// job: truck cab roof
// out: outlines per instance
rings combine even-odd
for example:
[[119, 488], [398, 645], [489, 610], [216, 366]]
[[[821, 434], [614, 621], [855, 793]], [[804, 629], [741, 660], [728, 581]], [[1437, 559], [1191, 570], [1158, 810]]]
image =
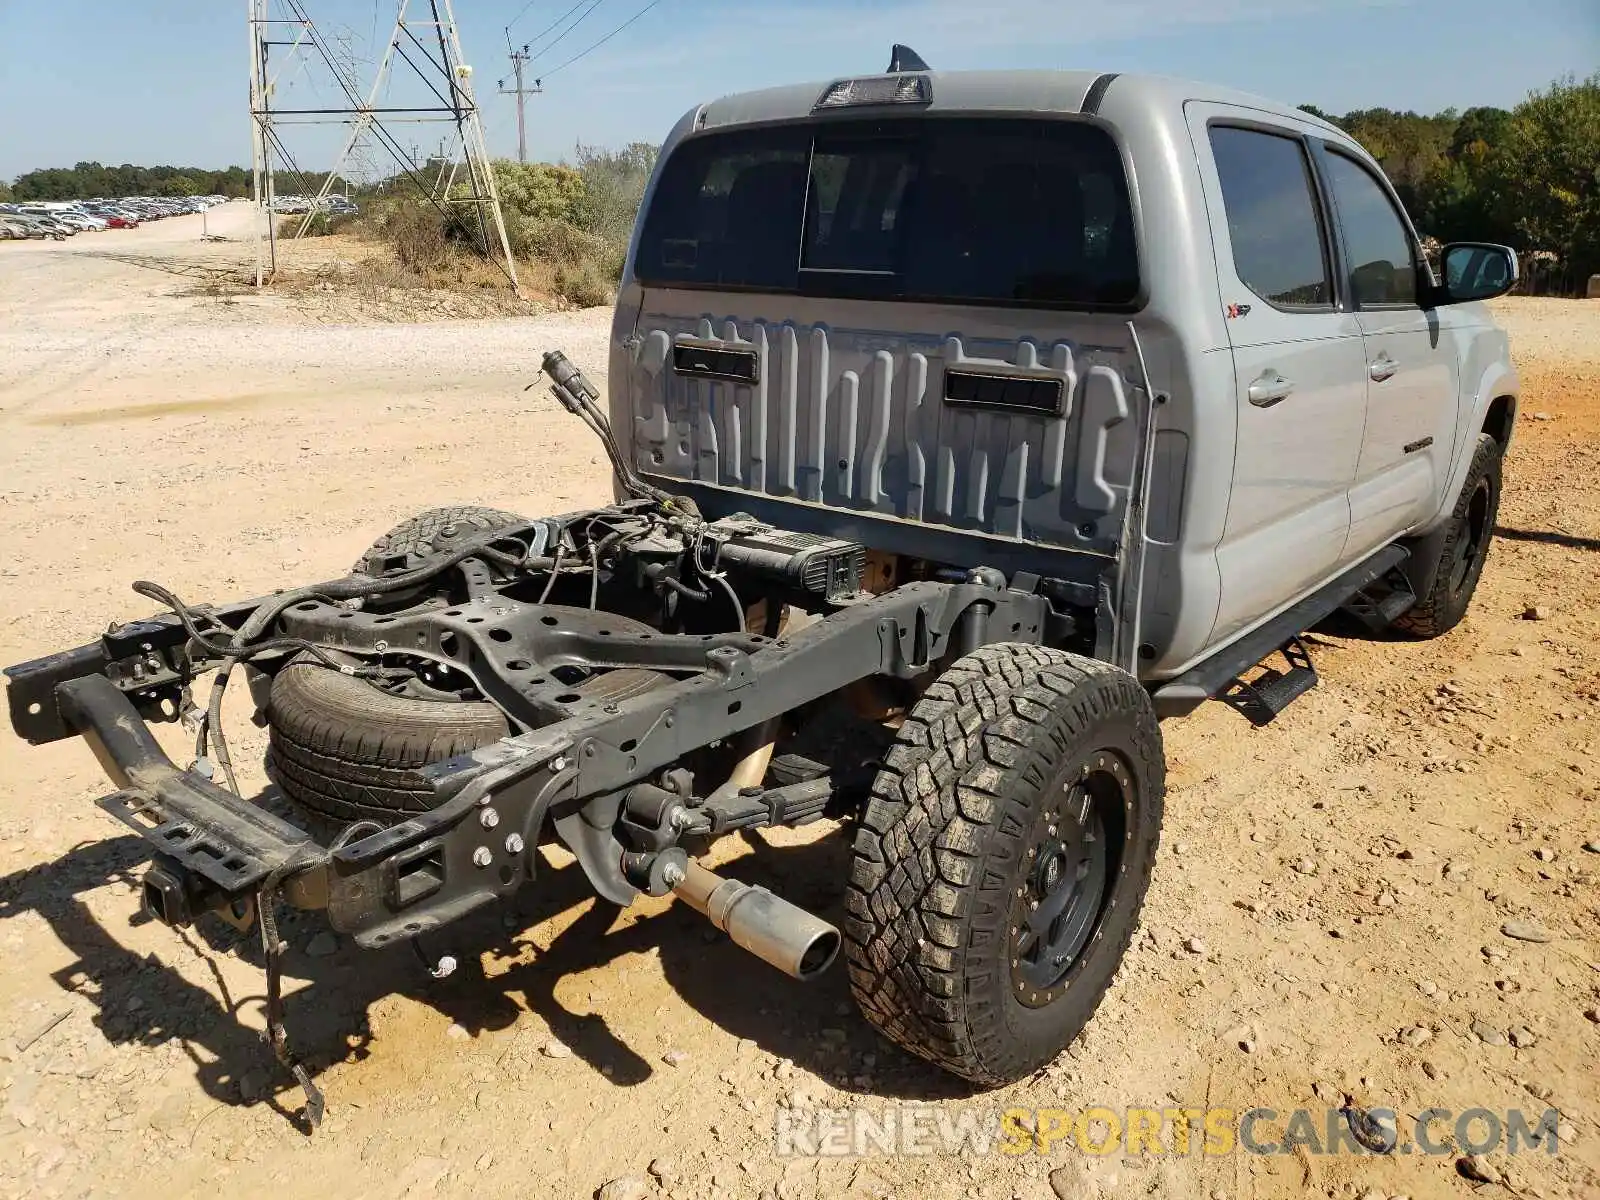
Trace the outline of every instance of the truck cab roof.
[[[988, 70], [984, 71], [934, 71], [841, 77], [734, 94], [700, 105], [685, 118], [698, 130], [806, 119], [816, 116], [818, 103], [826, 90], [843, 80], [887, 80], [915, 75], [927, 82], [929, 98], [921, 110], [934, 113], [1052, 113], [1095, 116], [1111, 108], [1130, 109], [1147, 106], [1177, 108], [1194, 99], [1257, 109], [1272, 116], [1308, 122], [1343, 140], [1345, 135], [1332, 125], [1304, 111], [1264, 97], [1211, 84], [1155, 74], [1129, 74], [1083, 70]], [[841, 105], [838, 111], [849, 115], [851, 106]]]

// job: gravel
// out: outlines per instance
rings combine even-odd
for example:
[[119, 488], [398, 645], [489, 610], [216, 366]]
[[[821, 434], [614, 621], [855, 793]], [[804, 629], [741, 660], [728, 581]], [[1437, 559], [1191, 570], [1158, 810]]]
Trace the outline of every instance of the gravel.
[[1531, 943], [1549, 943], [1554, 935], [1537, 921], [1525, 919], [1511, 919], [1502, 925], [1501, 932], [1508, 938]]
[[1506, 1034], [1480, 1019], [1475, 1019], [1470, 1027], [1472, 1033], [1481, 1042], [1487, 1045], [1498, 1047], [1506, 1046], [1508, 1042]]

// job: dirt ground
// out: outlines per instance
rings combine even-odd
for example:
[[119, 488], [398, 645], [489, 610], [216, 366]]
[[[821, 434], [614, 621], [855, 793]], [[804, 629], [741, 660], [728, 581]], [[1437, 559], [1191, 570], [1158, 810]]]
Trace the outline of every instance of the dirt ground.
[[[448, 929], [426, 948], [463, 960], [454, 977], [435, 982], [408, 949], [365, 954], [291, 917], [289, 1026], [330, 1099], [328, 1122], [311, 1138], [297, 1128], [298, 1089], [266, 1062], [256, 941], [216, 925], [176, 933], [137, 915], [140, 846], [92, 804], [109, 786], [80, 742], [34, 749], [0, 736], [0, 1196], [449, 1196], [805, 1198], [1412, 1197], [1600, 1195], [1600, 621], [1600, 303], [1502, 302], [1526, 388], [1496, 545], [1468, 620], [1437, 643], [1368, 640], [1340, 628], [1313, 636], [1322, 685], [1259, 733], [1219, 705], [1168, 725], [1169, 821], [1136, 948], [1087, 1034], [1045, 1073], [997, 1093], [974, 1094], [886, 1045], [852, 1014], [842, 969], [803, 988], [743, 954], [679, 905], [648, 901], [615, 918], [558, 856], [517, 905]], [[401, 324], [330, 322], [330, 311], [283, 298], [219, 300], [174, 270], [239, 257], [239, 244], [201, 243], [198, 216], [56, 245], [0, 244], [0, 662], [83, 643], [107, 623], [149, 611], [128, 582], [154, 578], [191, 600], [226, 599], [341, 572], [390, 523], [434, 503], [468, 500], [533, 513], [603, 501], [606, 477], [588, 434], [530, 382], [542, 349], [555, 345], [603, 376], [607, 313]], [[1447, 1154], [1203, 1153], [1198, 1135], [1188, 1152], [1087, 1154], [1070, 1135], [1045, 1153], [781, 1155], [774, 1125], [853, 1105], [885, 1120], [909, 1106], [950, 1122], [1016, 1109], [1273, 1109], [1256, 1141], [1279, 1140], [1294, 1109], [1309, 1110], [1316, 1130], [1344, 1103], [1397, 1109], [1403, 1136], [1426, 1108], [1451, 1110], [1432, 1130]], [[814, 826], [807, 836], [753, 837], [717, 848], [730, 870], [838, 919], [849, 838]], [[1493, 1184], [1461, 1177], [1452, 1118], [1468, 1110], [1560, 1112], [1560, 1153], [1486, 1151]], [[240, 710], [229, 713], [245, 757], [261, 746]], [[237, 205], [209, 216], [238, 235]]]

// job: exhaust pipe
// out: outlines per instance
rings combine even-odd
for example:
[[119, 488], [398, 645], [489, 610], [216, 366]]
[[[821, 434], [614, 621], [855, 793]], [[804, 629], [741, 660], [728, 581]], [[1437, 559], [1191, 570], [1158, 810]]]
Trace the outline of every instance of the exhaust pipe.
[[692, 860], [688, 863], [683, 880], [674, 887], [674, 893], [728, 935], [736, 944], [794, 978], [805, 981], [819, 975], [834, 961], [842, 942], [837, 928], [765, 889], [721, 876]]

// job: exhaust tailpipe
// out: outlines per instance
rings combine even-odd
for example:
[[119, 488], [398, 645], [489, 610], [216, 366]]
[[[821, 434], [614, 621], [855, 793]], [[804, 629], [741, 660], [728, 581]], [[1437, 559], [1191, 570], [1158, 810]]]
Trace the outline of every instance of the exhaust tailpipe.
[[819, 975], [834, 961], [842, 942], [837, 928], [765, 889], [721, 876], [691, 859], [682, 880], [674, 889], [675, 894], [729, 935], [736, 944], [794, 978], [805, 981]]

